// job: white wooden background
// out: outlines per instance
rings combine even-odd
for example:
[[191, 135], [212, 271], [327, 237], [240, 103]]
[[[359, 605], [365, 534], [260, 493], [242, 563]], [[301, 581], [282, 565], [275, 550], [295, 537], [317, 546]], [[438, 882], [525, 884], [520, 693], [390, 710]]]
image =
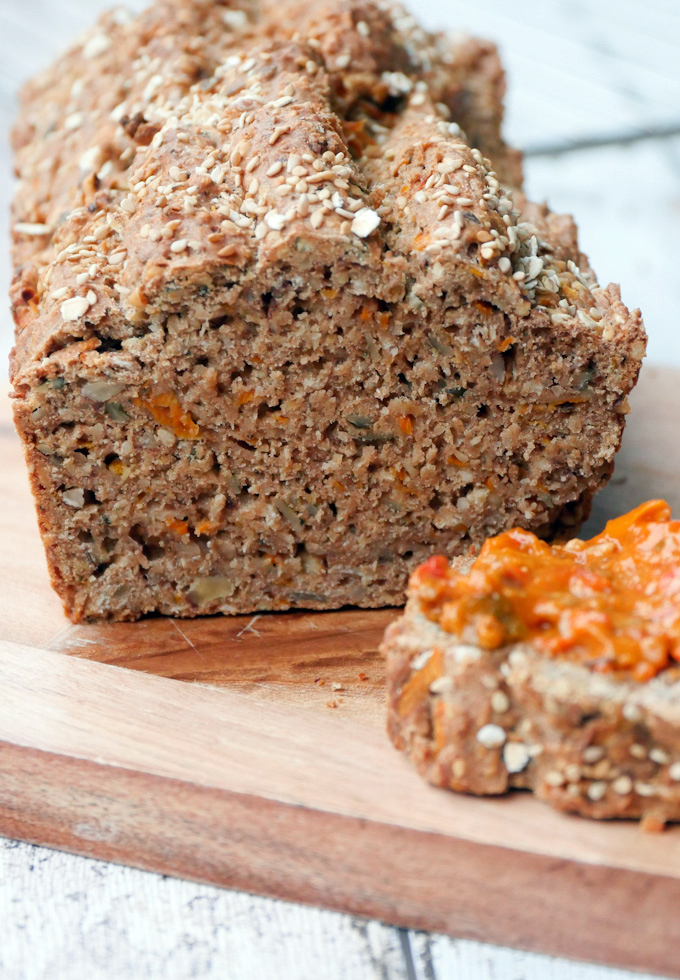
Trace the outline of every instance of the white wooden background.
[[[680, 0], [478, 0], [419, 0], [416, 6], [428, 25], [475, 31], [500, 41], [510, 78], [507, 132], [511, 141], [527, 150], [527, 183], [531, 195], [577, 215], [583, 244], [602, 280], [622, 281], [624, 301], [642, 308], [650, 337], [649, 360], [680, 365], [680, 279], [676, 246], [680, 222]], [[598, 980], [633, 980], [641, 975], [449, 938], [405, 931], [347, 916], [171, 879], [0, 839], [0, 980], [258, 980]], [[10, 126], [17, 84], [41, 66], [108, 4], [107, 0], [0, 0], [0, 129]], [[4, 295], [9, 274], [6, 239], [6, 211], [11, 193], [9, 154], [4, 140], [0, 146], [0, 208], [4, 215], [0, 245], [0, 290]], [[4, 361], [12, 341], [8, 314], [0, 318], [0, 357]]]

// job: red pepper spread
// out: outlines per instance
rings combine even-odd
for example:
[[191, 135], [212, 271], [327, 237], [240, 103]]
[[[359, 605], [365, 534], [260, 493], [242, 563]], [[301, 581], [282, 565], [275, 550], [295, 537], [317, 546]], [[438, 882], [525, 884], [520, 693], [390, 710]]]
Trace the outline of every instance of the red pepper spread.
[[510, 643], [527, 642], [543, 654], [579, 662], [597, 671], [622, 673], [643, 682], [680, 660], [680, 521], [672, 521], [669, 505], [655, 499], [608, 523], [602, 533], [587, 541], [575, 539], [563, 545], [549, 545], [523, 529], [513, 529], [486, 541], [467, 575], [454, 572], [443, 556], [433, 556], [415, 571], [412, 578], [426, 616], [463, 640], [490, 650]]

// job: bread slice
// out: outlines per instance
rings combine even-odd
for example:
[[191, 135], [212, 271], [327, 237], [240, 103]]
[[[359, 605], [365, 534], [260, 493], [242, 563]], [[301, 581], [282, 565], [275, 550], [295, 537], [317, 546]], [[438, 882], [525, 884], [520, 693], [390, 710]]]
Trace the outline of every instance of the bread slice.
[[[666, 669], [645, 684], [614, 674], [597, 673], [581, 664], [540, 654], [531, 644], [514, 643], [492, 651], [461, 641], [424, 615], [418, 586], [412, 586], [404, 614], [387, 629], [381, 649], [387, 660], [388, 731], [396, 747], [408, 753], [423, 776], [434, 785], [476, 795], [498, 795], [512, 789], [527, 789], [557, 809], [595, 818], [644, 818], [651, 830], [680, 818], [680, 668]], [[451, 564], [463, 574], [468, 570], [472, 559], [460, 557]]]
[[[471, 56], [469, 74], [452, 53], [437, 61], [406, 24], [388, 30], [389, 37], [341, 87], [347, 50], [330, 42], [339, 34], [260, 10], [194, 2], [161, 2], [133, 21], [115, 12], [25, 92], [15, 138], [19, 184], [14, 209], [13, 310], [17, 326], [12, 372], [16, 424], [24, 445], [52, 579], [72, 619], [132, 619], [153, 611], [179, 616], [299, 607], [377, 606], [400, 603], [408, 573], [434, 550], [456, 555], [505, 527], [521, 524], [543, 534], [577, 526], [612, 468], [645, 344], [640, 314], [627, 311], [615, 287], [600, 288], [578, 248], [573, 223], [505, 189], [489, 160], [467, 141], [442, 100], [457, 89], [465, 105], [495, 106], [499, 77]], [[384, 15], [382, 3], [338, 7], [348, 26], [341, 44], [361, 46]], [[335, 22], [335, 8], [311, 7], [315, 23]], [[475, 110], [468, 123], [489, 129]]]

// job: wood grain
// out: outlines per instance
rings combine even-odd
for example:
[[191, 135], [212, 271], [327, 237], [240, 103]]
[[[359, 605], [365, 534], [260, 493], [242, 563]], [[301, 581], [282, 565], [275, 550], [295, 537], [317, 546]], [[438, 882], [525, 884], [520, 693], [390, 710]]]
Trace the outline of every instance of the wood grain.
[[[278, 615], [173, 622], [159, 617], [135, 625], [69, 626], [49, 590], [17, 445], [6, 424], [0, 433], [1, 457], [11, 463], [0, 471], [0, 539], [6, 542], [0, 603], [4, 637], [0, 645], [0, 832], [14, 837], [201, 880], [378, 917], [389, 922], [678, 976], [674, 908], [680, 897], [680, 827], [660, 836], [643, 835], [634, 824], [597, 824], [560, 815], [523, 794], [500, 800], [477, 800], [437, 791], [423, 783], [383, 735], [382, 667], [375, 648], [392, 611]], [[675, 433], [677, 374], [650, 370], [635, 396], [633, 415], [615, 480], [598, 501], [594, 522], [649, 495], [664, 494], [680, 505]]]

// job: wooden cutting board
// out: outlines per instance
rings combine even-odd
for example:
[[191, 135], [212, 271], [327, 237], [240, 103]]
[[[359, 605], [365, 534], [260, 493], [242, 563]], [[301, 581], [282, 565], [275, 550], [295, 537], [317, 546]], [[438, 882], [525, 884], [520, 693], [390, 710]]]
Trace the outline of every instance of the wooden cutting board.
[[[384, 735], [383, 668], [376, 646], [395, 610], [283, 614], [181, 621], [158, 618], [135, 624], [73, 626], [65, 619], [49, 584], [20, 452], [5, 399], [0, 417], [0, 834], [157, 871], [380, 918], [387, 922], [680, 977], [676, 922], [680, 896], [680, 825], [660, 835], [643, 834], [634, 823], [598, 823], [560, 815], [524, 793], [501, 799], [471, 799], [426, 786]], [[633, 409], [614, 479], [598, 499], [588, 530], [599, 531], [605, 519], [649, 497], [666, 496], [680, 514], [679, 373], [649, 367], [631, 401]]]

